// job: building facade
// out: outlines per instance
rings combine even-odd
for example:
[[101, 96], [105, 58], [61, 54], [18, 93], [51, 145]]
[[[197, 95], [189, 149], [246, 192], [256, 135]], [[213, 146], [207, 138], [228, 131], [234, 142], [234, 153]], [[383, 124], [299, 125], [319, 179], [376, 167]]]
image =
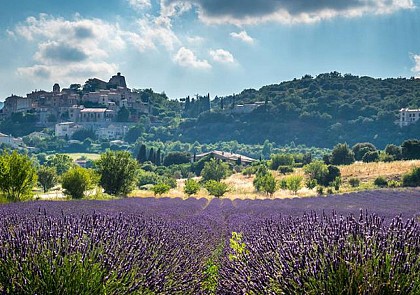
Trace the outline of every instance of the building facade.
[[399, 121], [396, 122], [401, 126], [399, 127], [402, 127], [407, 126], [411, 124], [416, 123], [420, 118], [420, 109], [416, 109], [402, 108], [399, 112]]

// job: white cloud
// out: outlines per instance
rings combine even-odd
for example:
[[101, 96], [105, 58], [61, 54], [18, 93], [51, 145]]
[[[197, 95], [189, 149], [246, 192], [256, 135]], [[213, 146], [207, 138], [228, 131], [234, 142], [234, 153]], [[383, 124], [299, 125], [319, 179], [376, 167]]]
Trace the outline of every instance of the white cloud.
[[175, 63], [179, 64], [180, 66], [185, 67], [199, 69], [209, 69], [212, 67], [211, 66], [207, 60], [199, 60], [192, 50], [188, 49], [184, 47], [181, 47], [176, 54], [175, 54], [173, 59]]
[[221, 63], [234, 63], [235, 61], [233, 55], [228, 51], [222, 49], [219, 49], [215, 50], [210, 50], [210, 52], [209, 52], [212, 57], [214, 61]]
[[414, 54], [413, 56], [412, 54], [412, 57], [414, 61], [414, 67], [410, 70], [415, 74], [416, 78], [420, 78], [420, 55], [418, 55]]
[[249, 44], [253, 44], [254, 43], [254, 39], [248, 35], [246, 31], [244, 30], [238, 33], [234, 32], [230, 33], [230, 36], [235, 39], [237, 39]]
[[143, 11], [141, 10], [147, 9], [152, 7], [150, 0], [128, 0], [129, 5], [134, 9], [138, 11]]
[[267, 22], [276, 22], [289, 24], [300, 23], [311, 23], [329, 19], [336, 17], [357, 17], [365, 15], [373, 15], [390, 14], [400, 10], [415, 8], [414, 0], [330, 0], [320, 1], [298, 0], [214, 0], [210, 1], [206, 0], [163, 0], [167, 5], [176, 3], [189, 4], [195, 6], [200, 20], [208, 24], [231, 24], [239, 26], [248, 25], [254, 25]]

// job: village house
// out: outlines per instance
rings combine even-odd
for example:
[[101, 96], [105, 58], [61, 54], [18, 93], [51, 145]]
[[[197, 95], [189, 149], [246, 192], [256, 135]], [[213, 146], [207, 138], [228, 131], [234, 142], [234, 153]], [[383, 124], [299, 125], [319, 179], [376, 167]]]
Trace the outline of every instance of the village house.
[[22, 138], [14, 138], [13, 136], [0, 133], [0, 144], [5, 144], [10, 146], [14, 148], [24, 147], [25, 146], [23, 142]]
[[58, 137], [62, 137], [71, 138], [72, 135], [78, 130], [83, 129], [83, 126], [80, 125], [73, 122], [63, 122], [55, 125], [55, 136]]
[[203, 158], [207, 156], [227, 162], [236, 163], [240, 162], [240, 164], [245, 165], [249, 165], [258, 160], [243, 155], [230, 152], [218, 151], [219, 150], [214, 150], [212, 151], [200, 154], [193, 156], [191, 160], [194, 161], [198, 161]]
[[400, 125], [400, 127], [408, 126], [409, 125], [417, 122], [420, 118], [420, 109], [416, 109], [402, 108], [399, 112], [400, 117], [399, 120], [395, 123]]

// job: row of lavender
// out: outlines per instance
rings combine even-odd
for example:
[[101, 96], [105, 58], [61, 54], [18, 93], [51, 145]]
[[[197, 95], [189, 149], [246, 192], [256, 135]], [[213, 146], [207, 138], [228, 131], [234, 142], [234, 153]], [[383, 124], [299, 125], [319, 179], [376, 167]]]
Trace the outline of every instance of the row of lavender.
[[[351, 294], [418, 294], [420, 290], [420, 230], [416, 217], [420, 210], [417, 191], [405, 193], [389, 192], [326, 198], [276, 201], [183, 200], [161, 199], [130, 199], [110, 201], [38, 202], [4, 205], [0, 209], [0, 293], [9, 294], [280, 294], [337, 294], [344, 290]], [[358, 211], [360, 207], [372, 211], [374, 207], [378, 208], [378, 215]], [[403, 217], [391, 218], [400, 213], [404, 213]], [[398, 207], [393, 206], [397, 197]]]

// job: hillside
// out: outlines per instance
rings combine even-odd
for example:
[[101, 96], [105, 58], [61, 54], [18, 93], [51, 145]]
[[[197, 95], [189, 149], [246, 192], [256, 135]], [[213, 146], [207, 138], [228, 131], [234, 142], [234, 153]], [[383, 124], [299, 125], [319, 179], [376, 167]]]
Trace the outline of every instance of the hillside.
[[[209, 142], [219, 140], [236, 140], [249, 143], [263, 142], [266, 138], [279, 144], [286, 144], [291, 142], [313, 146], [330, 147], [339, 142], [346, 142], [350, 144], [367, 141], [371, 142], [380, 147], [384, 147], [388, 143], [400, 143], [405, 139], [416, 137], [420, 134], [420, 126], [411, 126], [402, 129], [393, 123], [398, 117], [398, 112], [402, 107], [416, 108], [420, 106], [420, 80], [401, 78], [377, 79], [369, 77], [361, 77], [334, 72], [327, 74], [321, 74], [314, 78], [308, 75], [301, 78], [263, 87], [258, 90], [252, 89], [247, 89], [236, 95], [215, 99], [212, 103], [216, 112], [212, 114], [203, 113], [196, 119], [180, 126], [183, 139], [187, 141], [196, 140], [203, 142]], [[266, 103], [249, 114], [235, 114], [231, 107], [241, 104], [252, 103], [257, 101]]]

